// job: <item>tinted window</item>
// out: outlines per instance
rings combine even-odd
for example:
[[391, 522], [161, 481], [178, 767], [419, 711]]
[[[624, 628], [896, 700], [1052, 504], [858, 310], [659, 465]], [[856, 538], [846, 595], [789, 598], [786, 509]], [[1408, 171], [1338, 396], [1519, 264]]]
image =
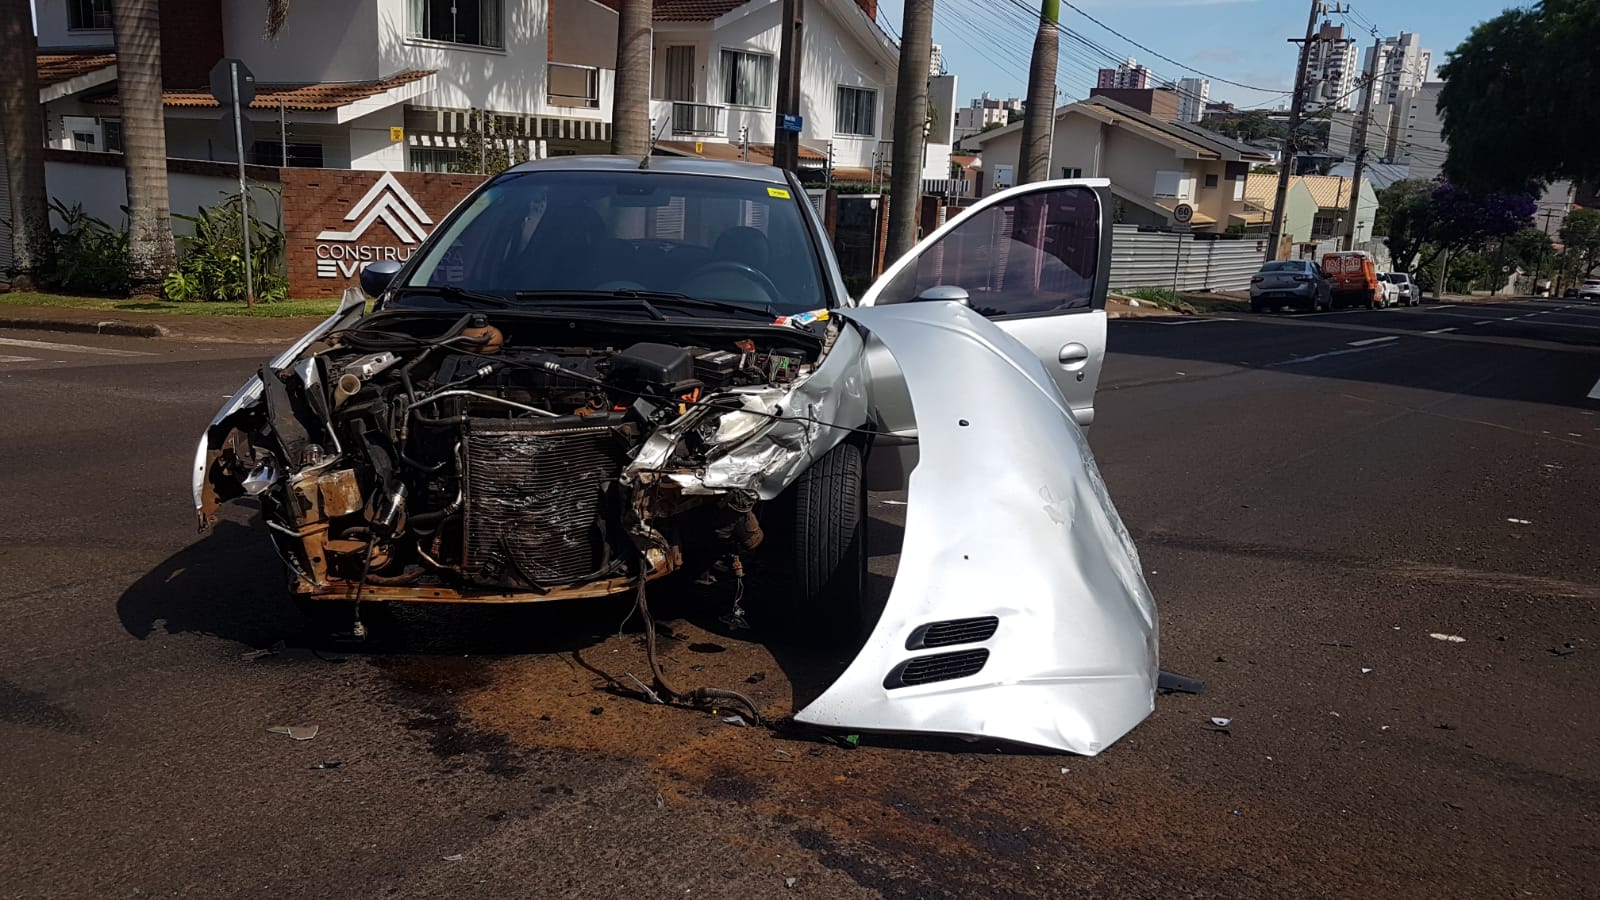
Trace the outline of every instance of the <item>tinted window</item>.
[[503, 176], [482, 192], [429, 243], [407, 283], [414, 285], [453, 286], [512, 298], [519, 291], [605, 291], [636, 290], [682, 293], [701, 298], [772, 306], [785, 313], [826, 307], [817, 257], [803, 223], [800, 202], [787, 188], [744, 179], [630, 170], [601, 172], [524, 172]]
[[1100, 211], [1098, 195], [1086, 187], [1064, 187], [1020, 196], [981, 211], [932, 244], [919, 248], [917, 260], [886, 285], [877, 303], [893, 303], [910, 301], [931, 287], [953, 284], [967, 290], [972, 307], [987, 317], [1091, 308], [1100, 254]]
[[1271, 272], [1290, 271], [1298, 273], [1306, 271], [1308, 265], [1305, 261], [1291, 260], [1285, 261], [1274, 261], [1265, 263], [1260, 270], [1262, 272]]

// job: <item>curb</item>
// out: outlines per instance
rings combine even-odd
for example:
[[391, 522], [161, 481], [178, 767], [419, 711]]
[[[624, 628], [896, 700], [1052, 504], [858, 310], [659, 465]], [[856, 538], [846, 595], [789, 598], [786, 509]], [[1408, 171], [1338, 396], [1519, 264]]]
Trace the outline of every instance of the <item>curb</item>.
[[134, 323], [112, 320], [94, 322], [83, 320], [59, 319], [38, 319], [14, 317], [0, 317], [0, 328], [114, 335], [153, 338], [171, 336], [170, 330], [162, 325], [151, 323]]

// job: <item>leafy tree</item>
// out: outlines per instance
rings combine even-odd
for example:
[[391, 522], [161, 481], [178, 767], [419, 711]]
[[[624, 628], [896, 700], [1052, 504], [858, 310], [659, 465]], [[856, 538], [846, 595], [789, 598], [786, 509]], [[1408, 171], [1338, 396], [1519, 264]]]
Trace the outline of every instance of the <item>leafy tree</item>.
[[1265, 164], [1255, 166], [1250, 170], [1250, 174], [1258, 174], [1275, 175], [1279, 174], [1279, 170], [1277, 166]]
[[1600, 0], [1544, 0], [1529, 7], [1509, 10], [1477, 26], [1465, 41], [1451, 52], [1439, 75], [1446, 80], [1438, 101], [1448, 150], [1445, 172], [1453, 182], [1478, 189], [1525, 190], [1531, 183], [1561, 179], [1588, 180], [1600, 176], [1600, 142], [1594, 139], [1595, 122], [1600, 121], [1600, 92], [1594, 89], [1600, 74], [1595, 61], [1596, 40], [1600, 35]]
[[529, 156], [525, 137], [518, 135], [502, 117], [474, 109], [467, 115], [467, 130], [457, 136], [458, 152], [448, 168], [456, 174], [478, 174], [495, 175], [514, 165], [527, 161]]
[[1586, 209], [1576, 209], [1568, 214], [1560, 231], [1560, 236], [1565, 252], [1570, 254], [1577, 264], [1576, 271], [1583, 275], [1591, 274], [1600, 264], [1600, 210]]
[[1549, 258], [1554, 254], [1550, 238], [1539, 228], [1528, 226], [1504, 239], [1498, 254], [1504, 265], [1508, 265], [1531, 273], [1548, 263]]
[[1440, 253], [1479, 249], [1490, 239], [1510, 236], [1529, 226], [1537, 206], [1532, 196], [1518, 193], [1475, 193], [1443, 181], [1430, 182], [1412, 179], [1397, 182], [1379, 192], [1379, 209], [1375, 218], [1375, 231], [1386, 234], [1386, 244], [1396, 267], [1403, 271], [1428, 266]]

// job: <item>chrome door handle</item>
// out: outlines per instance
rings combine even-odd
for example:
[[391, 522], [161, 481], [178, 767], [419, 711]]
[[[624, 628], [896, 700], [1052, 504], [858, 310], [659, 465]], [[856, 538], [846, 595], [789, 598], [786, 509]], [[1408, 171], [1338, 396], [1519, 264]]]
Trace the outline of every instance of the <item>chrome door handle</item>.
[[1074, 341], [1063, 346], [1059, 352], [1058, 361], [1066, 371], [1075, 371], [1086, 366], [1090, 356], [1090, 350], [1084, 345]]

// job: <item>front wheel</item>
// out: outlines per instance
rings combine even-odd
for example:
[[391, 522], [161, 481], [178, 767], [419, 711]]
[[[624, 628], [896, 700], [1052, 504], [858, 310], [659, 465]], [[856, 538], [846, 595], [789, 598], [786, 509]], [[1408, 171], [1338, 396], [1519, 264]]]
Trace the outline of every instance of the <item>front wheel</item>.
[[817, 642], [838, 643], [857, 638], [863, 626], [866, 595], [867, 517], [863, 451], [860, 446], [846, 443], [835, 447], [803, 473], [773, 508], [772, 524], [779, 540], [771, 541], [762, 596], [751, 598], [750, 613], [762, 625]]

